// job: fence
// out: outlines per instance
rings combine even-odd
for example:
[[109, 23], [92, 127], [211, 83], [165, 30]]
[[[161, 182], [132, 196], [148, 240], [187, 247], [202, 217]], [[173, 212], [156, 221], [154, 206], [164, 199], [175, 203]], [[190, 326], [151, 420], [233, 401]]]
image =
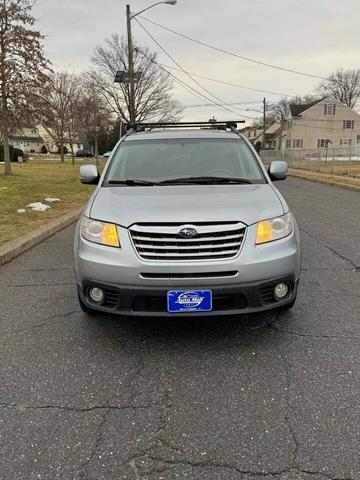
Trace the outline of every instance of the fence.
[[263, 161], [266, 165], [275, 160], [283, 160], [287, 162], [290, 168], [295, 169], [306, 170], [334, 175], [348, 176], [358, 178], [360, 178], [360, 146], [346, 146], [348, 147], [334, 148], [307, 149], [289, 150], [282, 152], [278, 150], [263, 150], [260, 155]]

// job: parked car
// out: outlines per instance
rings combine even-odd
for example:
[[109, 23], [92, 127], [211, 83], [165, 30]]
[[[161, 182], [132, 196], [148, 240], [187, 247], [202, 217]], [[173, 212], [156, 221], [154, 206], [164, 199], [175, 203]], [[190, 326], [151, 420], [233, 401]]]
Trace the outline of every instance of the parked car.
[[85, 158], [83, 157], [89, 158], [93, 158], [94, 156], [95, 155], [91, 152], [86, 150], [78, 150], [76, 153], [76, 157]]
[[104, 152], [103, 157], [105, 159], [107, 159], [111, 156], [112, 152], [113, 151], [109, 151], [105, 153]]
[[249, 141], [237, 131], [233, 123], [213, 124], [208, 128], [179, 129], [182, 124], [160, 129], [153, 126], [139, 125], [119, 142], [110, 161], [101, 176], [94, 165], [82, 166], [80, 170], [81, 181], [86, 184], [98, 184], [77, 226], [75, 237], [74, 261], [80, 307], [87, 313], [97, 312], [147, 316], [193, 316], [238, 314], [291, 308], [295, 303], [300, 275], [300, 248], [298, 226], [286, 202], [272, 182], [286, 179], [288, 167], [284, 161], [273, 161], [267, 171]]

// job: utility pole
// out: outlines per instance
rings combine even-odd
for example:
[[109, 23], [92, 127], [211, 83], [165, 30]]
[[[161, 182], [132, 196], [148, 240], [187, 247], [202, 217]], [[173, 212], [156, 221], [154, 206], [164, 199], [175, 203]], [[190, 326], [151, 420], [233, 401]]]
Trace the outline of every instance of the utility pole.
[[136, 120], [135, 115], [135, 89], [134, 76], [133, 45], [132, 39], [131, 20], [131, 14], [130, 5], [126, 5], [127, 26], [128, 42], [128, 50], [129, 72], [129, 109], [130, 123], [135, 123]]
[[130, 123], [134, 124], [136, 120], [136, 110], [135, 87], [135, 83], [141, 75], [141, 72], [134, 73], [134, 50], [133, 46], [131, 22], [137, 16], [161, 4], [176, 5], [177, 0], [161, 0], [136, 13], [131, 13], [130, 5], [128, 3], [126, 6], [127, 33], [128, 41], [128, 52], [129, 72], [119, 71], [116, 74], [115, 79], [115, 83], [125, 84], [129, 83], [129, 111]]
[[263, 151], [265, 149], [266, 141], [266, 98], [264, 98], [263, 101], [263, 136], [262, 147]]
[[285, 150], [283, 148], [283, 142], [284, 124], [284, 115], [285, 114], [281, 113], [280, 128], [280, 137], [279, 146], [279, 150], [281, 151]]

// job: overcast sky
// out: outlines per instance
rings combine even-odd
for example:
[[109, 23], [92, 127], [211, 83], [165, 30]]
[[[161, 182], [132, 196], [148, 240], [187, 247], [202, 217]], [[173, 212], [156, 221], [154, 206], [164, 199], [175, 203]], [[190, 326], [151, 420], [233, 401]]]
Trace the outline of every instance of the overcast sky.
[[[339, 68], [360, 68], [360, 0], [179, 0], [176, 6], [160, 5], [145, 14], [148, 18], [179, 32], [213, 45], [260, 61], [319, 76], [323, 76]], [[46, 49], [56, 69], [68, 69], [79, 71], [88, 67], [93, 48], [113, 33], [126, 34], [125, 7], [127, 2], [123, 0], [39, 0], [34, 11], [41, 29], [47, 35]], [[180, 38], [153, 25], [143, 21], [144, 25], [167, 51], [188, 71], [245, 86], [289, 95], [311, 93], [320, 81], [316, 79], [264, 67], [211, 50]], [[235, 113], [226, 112], [215, 106], [187, 108], [184, 114], [184, 119], [205, 120], [214, 115], [219, 119], [258, 115], [245, 109], [261, 109], [261, 101], [264, 94], [241, 88], [224, 86], [205, 80], [199, 80], [207, 89], [226, 103], [259, 102], [232, 107]], [[186, 106], [203, 104], [207, 100], [194, 96], [177, 84], [174, 95]], [[157, 51], [159, 49], [134, 21], [133, 30], [134, 40]], [[147, 0], [131, 0], [132, 11], [137, 12], [155, 2]], [[161, 63], [173, 65], [163, 52], [158, 52]], [[266, 94], [269, 102], [276, 100], [278, 96]], [[175, 72], [189, 84], [190, 80]]]

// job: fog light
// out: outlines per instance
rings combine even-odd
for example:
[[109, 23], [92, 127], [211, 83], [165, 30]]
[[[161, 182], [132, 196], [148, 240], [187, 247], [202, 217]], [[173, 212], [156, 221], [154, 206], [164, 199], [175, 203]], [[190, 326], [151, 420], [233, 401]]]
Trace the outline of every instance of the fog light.
[[104, 293], [102, 289], [96, 287], [92, 287], [89, 291], [89, 295], [92, 301], [99, 304], [103, 303], [105, 297]]
[[280, 283], [275, 287], [274, 291], [275, 297], [278, 299], [283, 299], [288, 295], [289, 289], [288, 285], [284, 283]]

